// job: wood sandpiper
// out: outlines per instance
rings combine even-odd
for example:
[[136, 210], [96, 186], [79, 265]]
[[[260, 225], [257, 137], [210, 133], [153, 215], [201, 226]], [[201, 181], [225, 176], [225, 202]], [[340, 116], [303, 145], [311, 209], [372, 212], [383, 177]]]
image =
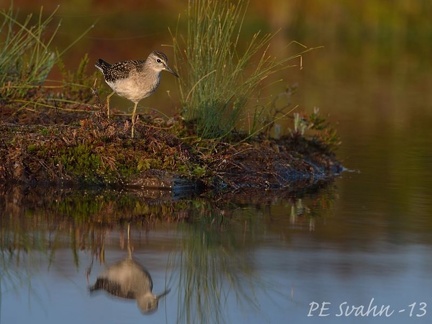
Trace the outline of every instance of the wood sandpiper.
[[135, 299], [141, 311], [147, 314], [154, 312], [158, 307], [159, 300], [170, 292], [169, 288], [159, 295], [155, 295], [152, 291], [153, 287], [152, 279], [149, 272], [140, 264], [131, 258], [127, 258], [108, 267], [103, 273], [99, 275], [94, 285], [89, 287], [90, 293], [92, 293], [100, 290], [104, 290], [110, 294], [117, 297], [129, 299]]
[[138, 305], [142, 312], [146, 314], [149, 314], [157, 310], [159, 300], [170, 292], [170, 289], [165, 290], [162, 294], [156, 295], [152, 293], [153, 285], [152, 279], [150, 273], [140, 264], [132, 258], [132, 249], [130, 243], [130, 224], [128, 224], [127, 231], [127, 242], [128, 254], [127, 258], [108, 267], [103, 273], [99, 275], [94, 285], [88, 288], [91, 293], [102, 289], [114, 296], [129, 299], [136, 299]]
[[132, 118], [131, 137], [134, 138], [135, 119], [136, 111], [139, 101], [153, 94], [159, 85], [161, 76], [160, 75], [163, 70], [167, 71], [177, 77], [179, 75], [168, 66], [168, 57], [163, 53], [158, 51], [154, 51], [144, 60], [129, 60], [111, 64], [101, 59], [99, 59], [95, 65], [103, 74], [106, 82], [114, 92], [107, 96], [107, 115], [110, 116], [109, 100], [114, 93], [131, 101], [134, 103]]

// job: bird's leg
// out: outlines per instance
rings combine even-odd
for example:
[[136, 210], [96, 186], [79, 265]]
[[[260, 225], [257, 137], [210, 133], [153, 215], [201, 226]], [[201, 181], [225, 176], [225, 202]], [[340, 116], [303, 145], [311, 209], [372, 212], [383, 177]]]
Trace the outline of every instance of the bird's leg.
[[110, 100], [111, 96], [115, 94], [114, 90], [110, 95], [108, 95], [106, 100], [107, 102], [107, 117], [110, 118]]
[[139, 102], [135, 102], [135, 103], [132, 115], [132, 121], [131, 134], [131, 138], [134, 138], [135, 123], [136, 111], [138, 103]]
[[130, 243], [130, 222], [128, 223], [127, 232], [127, 239], [128, 255], [131, 260], [132, 258], [132, 251]]

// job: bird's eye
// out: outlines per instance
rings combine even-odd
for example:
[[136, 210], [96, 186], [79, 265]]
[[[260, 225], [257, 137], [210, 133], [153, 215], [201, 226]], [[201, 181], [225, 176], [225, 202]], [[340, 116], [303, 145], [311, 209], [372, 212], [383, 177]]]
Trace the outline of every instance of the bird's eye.
[[158, 64], [159, 63], [161, 63], [163, 62], [159, 59], [157, 59]]

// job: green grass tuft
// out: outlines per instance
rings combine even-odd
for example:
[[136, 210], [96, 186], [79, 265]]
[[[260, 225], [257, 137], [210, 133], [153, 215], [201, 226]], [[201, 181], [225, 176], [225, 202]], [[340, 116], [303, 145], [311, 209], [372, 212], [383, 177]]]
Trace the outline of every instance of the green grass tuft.
[[[0, 95], [3, 100], [20, 100], [29, 98], [36, 93], [36, 89], [43, 85], [55, 64], [60, 61], [61, 56], [83, 37], [93, 26], [84, 31], [81, 35], [62, 51], [58, 51], [52, 48], [52, 44], [60, 27], [60, 21], [53, 29], [52, 25], [57, 9], [45, 17], [42, 6], [36, 18], [30, 13], [22, 22], [18, 17], [17, 12], [11, 4], [8, 9], [0, 10]], [[48, 28], [54, 31], [47, 32]], [[86, 63], [85, 58], [82, 63]]]
[[203, 0], [192, 1], [188, 2], [187, 21], [187, 35], [184, 39], [176, 33], [173, 37], [175, 60], [181, 76], [179, 86], [183, 109], [182, 114], [187, 121], [192, 121], [195, 125], [197, 135], [204, 138], [223, 138], [230, 134], [244, 117], [245, 109], [251, 95], [256, 92], [262, 81], [274, 73], [288, 67], [290, 61], [301, 59], [301, 55], [312, 48], [303, 48], [301, 52], [293, 56], [279, 59], [269, 56], [269, 47], [274, 34], [262, 35], [259, 31], [251, 38], [243, 51], [238, 50], [245, 45], [240, 43], [240, 37], [243, 23], [249, 2], [245, 0], [227, 1]]
[[52, 21], [55, 11], [44, 20], [41, 10], [35, 24], [32, 24], [33, 15], [28, 15], [23, 22], [19, 22], [11, 4], [8, 10], [0, 10], [0, 15], [3, 19], [0, 26], [0, 69], [2, 72], [0, 75], [1, 93], [3, 97], [24, 97], [31, 87], [41, 85], [46, 79], [48, 75], [58, 58], [56, 53], [50, 50], [49, 47], [58, 29], [59, 25], [57, 27], [49, 38], [44, 39], [44, 33], [47, 27]]

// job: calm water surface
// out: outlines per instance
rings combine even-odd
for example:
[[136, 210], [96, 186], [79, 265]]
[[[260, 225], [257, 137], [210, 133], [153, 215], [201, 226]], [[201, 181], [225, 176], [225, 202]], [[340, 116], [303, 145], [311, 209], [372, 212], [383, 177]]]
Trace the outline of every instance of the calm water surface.
[[[215, 322], [284, 323], [429, 323], [432, 317], [431, 238], [431, 201], [430, 138], [404, 140], [402, 134], [384, 135], [382, 141], [371, 141], [369, 146], [360, 138], [342, 147], [347, 165], [359, 171], [345, 173], [331, 185], [316, 192], [295, 197], [272, 199], [250, 203], [243, 199], [213, 203], [201, 198], [170, 201], [164, 193], [65, 192], [44, 196], [44, 190], [3, 189], [1, 227], [1, 283], [0, 323], [134, 323], [138, 322], [195, 323]], [[135, 301], [116, 298], [105, 292], [90, 293], [89, 288], [103, 271], [114, 264], [129, 257], [129, 250], [134, 260], [146, 268], [152, 279], [156, 296], [170, 288], [170, 293], [160, 299], [158, 308], [151, 314], [143, 314]], [[395, 161], [379, 153], [386, 150], [391, 139], [403, 144], [397, 149], [407, 155], [408, 162]], [[401, 163], [406, 167], [390, 168], [387, 163]], [[131, 225], [129, 241], [127, 233], [129, 220]]]
[[[172, 199], [167, 192], [81, 192], [66, 189], [61, 193], [42, 189], [2, 188], [1, 204], [0, 323], [134, 323], [138, 322], [195, 323], [223, 322], [230, 323], [430, 323], [432, 316], [432, 279], [429, 272], [432, 267], [432, 205], [430, 197], [432, 192], [431, 115], [427, 102], [407, 100], [406, 124], [375, 123], [373, 114], [371, 123], [351, 118], [348, 112], [332, 112], [340, 122], [339, 133], [344, 141], [337, 155], [352, 172], [346, 172], [333, 183], [317, 192], [288, 197], [249, 200], [245, 198], [214, 202], [199, 198]], [[153, 293], [158, 295], [170, 288], [170, 293], [160, 299], [158, 308], [151, 314], [143, 314], [136, 301], [116, 298], [105, 292], [90, 293], [89, 288], [104, 270], [129, 256], [129, 251], [137, 263], [146, 268], [153, 281]], [[356, 105], [357, 99], [351, 95], [343, 99]], [[129, 241], [126, 234], [128, 222], [131, 227]]]

